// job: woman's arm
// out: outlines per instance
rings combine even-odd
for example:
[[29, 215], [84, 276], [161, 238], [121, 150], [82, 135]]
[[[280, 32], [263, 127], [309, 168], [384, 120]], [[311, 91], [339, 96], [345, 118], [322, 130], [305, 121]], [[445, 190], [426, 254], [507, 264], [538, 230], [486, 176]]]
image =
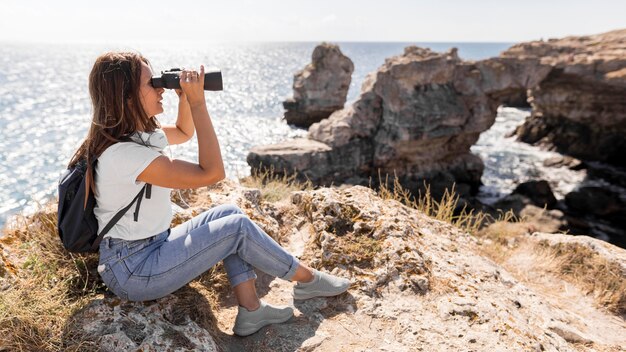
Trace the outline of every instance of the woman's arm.
[[165, 156], [161, 156], [152, 161], [137, 178], [140, 181], [167, 188], [194, 188], [213, 184], [223, 179], [225, 174], [219, 143], [212, 124], [206, 105], [204, 94], [204, 66], [201, 66], [200, 73], [185, 70], [181, 75], [181, 88], [185, 92], [193, 122], [197, 134], [199, 159], [197, 164], [180, 160], [172, 159]]
[[171, 145], [184, 143], [190, 140], [194, 134], [195, 128], [191, 113], [190, 107], [185, 93], [181, 90], [175, 89], [179, 99], [177, 120], [175, 125], [164, 125], [162, 129], [166, 135], [169, 144]]

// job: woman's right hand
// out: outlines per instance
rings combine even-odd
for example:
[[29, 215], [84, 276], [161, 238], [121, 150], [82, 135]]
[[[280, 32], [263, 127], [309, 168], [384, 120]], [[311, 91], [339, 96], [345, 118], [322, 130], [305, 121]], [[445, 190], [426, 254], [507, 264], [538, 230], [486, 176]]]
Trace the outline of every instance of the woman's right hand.
[[180, 76], [180, 85], [182, 90], [185, 94], [190, 105], [205, 104], [204, 85], [204, 67], [205, 66], [201, 65], [199, 74], [196, 70], [183, 70]]

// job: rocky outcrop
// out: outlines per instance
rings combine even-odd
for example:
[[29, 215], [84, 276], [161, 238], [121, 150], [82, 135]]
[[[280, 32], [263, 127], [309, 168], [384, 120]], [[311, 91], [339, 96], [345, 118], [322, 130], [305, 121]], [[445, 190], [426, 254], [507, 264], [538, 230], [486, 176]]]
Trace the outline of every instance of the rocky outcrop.
[[626, 98], [626, 30], [619, 30], [597, 35], [556, 39], [518, 44], [503, 53], [503, 57], [515, 59], [522, 58], [537, 58], [551, 66], [550, 74], [530, 91], [533, 112], [524, 124], [517, 129], [519, 139], [528, 143], [540, 143], [554, 148], [558, 151], [583, 159], [601, 161], [626, 167]]
[[[291, 193], [290, 198], [277, 203], [264, 203], [259, 190], [245, 188], [226, 182], [212, 189], [184, 194], [191, 207], [179, 213], [175, 223], [223, 202], [236, 202], [264, 229], [304, 262], [351, 279], [353, 285], [348, 292], [338, 297], [293, 301], [290, 295], [293, 284], [259, 273], [257, 289], [262, 299], [277, 304], [294, 305], [295, 317], [283, 324], [272, 325], [246, 338], [234, 337], [231, 330], [237, 308], [233, 296], [213, 281], [218, 272], [203, 276], [186, 287], [162, 299], [143, 303], [123, 302], [107, 293], [84, 297], [68, 297], [67, 302], [84, 300], [84, 308], [72, 312], [62, 333], [77, 345], [76, 350], [133, 351], [143, 348], [156, 351], [214, 350], [235, 351], [327, 351], [350, 350], [436, 351], [465, 350], [487, 351], [502, 350], [545, 351], [617, 351], [626, 344], [626, 323], [617, 316], [626, 312], [626, 250], [586, 237], [524, 233], [513, 235], [499, 230], [497, 235], [472, 236], [447, 223], [435, 220], [392, 199], [382, 199], [369, 188], [354, 186], [340, 190], [325, 188]], [[3, 261], [19, 269], [16, 281], [25, 280], [42, 268], [30, 265], [36, 257], [14, 257], [13, 253], [33, 249], [13, 237], [2, 241]], [[23, 317], [2, 316], [0, 320], [1, 341], [17, 350], [29, 350], [27, 340], [10, 340], [21, 332], [15, 328]], [[65, 283], [55, 279], [32, 286], [33, 291], [54, 292]], [[48, 305], [41, 307], [29, 301], [31, 310], [54, 308]], [[16, 297], [8, 294], [16, 285], [2, 291], [3, 297]], [[73, 266], [77, 258], [67, 258], [68, 265]]]
[[295, 171], [316, 183], [325, 184], [348, 182], [364, 184], [380, 175], [396, 175], [404, 186], [416, 192], [426, 182], [431, 185], [431, 190], [435, 196], [454, 183], [462, 195], [478, 190], [483, 167], [481, 159], [468, 150], [477, 140], [481, 132], [489, 128], [494, 122], [498, 105], [518, 96], [519, 92], [537, 84], [546, 76], [550, 68], [535, 58], [520, 59], [500, 58], [477, 62], [464, 62], [458, 57], [456, 48], [441, 54], [419, 47], [407, 47], [404, 54], [388, 59], [383, 66], [366, 78], [359, 98], [352, 106], [334, 113], [327, 119], [311, 126], [307, 139], [294, 140], [278, 145], [252, 148], [247, 161], [253, 168], [272, 165], [278, 170]]
[[312, 62], [303, 69], [295, 74], [293, 86], [293, 96], [282, 103], [286, 110], [284, 117], [287, 123], [300, 127], [308, 127], [312, 124], [328, 117], [335, 111], [342, 109], [345, 103], [354, 66], [351, 60], [343, 54], [337, 45], [326, 43], [322, 43], [315, 48], [312, 55]]
[[483, 168], [482, 161], [468, 150], [480, 134], [493, 124], [498, 104], [519, 103], [521, 95], [527, 94], [534, 111], [528, 121], [517, 131], [521, 139], [530, 143], [546, 142], [563, 152], [590, 159], [623, 164], [623, 155], [626, 150], [626, 58], [626, 29], [595, 36], [525, 43], [514, 46], [495, 58], [474, 62], [466, 62], [459, 59], [454, 49], [446, 53], [436, 53], [424, 48], [408, 47], [403, 55], [387, 59], [384, 65], [365, 79], [360, 96], [354, 104], [311, 126], [307, 140], [300, 139], [273, 146], [252, 148], [247, 161], [254, 168], [273, 165], [279, 170], [294, 172], [319, 184], [346, 183], [366, 184], [380, 175], [396, 175], [404, 187], [416, 192], [427, 182], [436, 196], [456, 182], [458, 192], [464, 195], [477, 190]]

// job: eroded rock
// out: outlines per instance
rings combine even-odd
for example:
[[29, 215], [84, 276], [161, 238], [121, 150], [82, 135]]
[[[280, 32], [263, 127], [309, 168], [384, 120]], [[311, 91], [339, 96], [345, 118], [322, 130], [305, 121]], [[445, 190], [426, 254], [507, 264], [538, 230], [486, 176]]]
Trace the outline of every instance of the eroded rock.
[[307, 139], [325, 144], [327, 148], [308, 149], [304, 138], [283, 143], [298, 152], [283, 156], [279, 145], [252, 148], [247, 162], [254, 168], [276, 165], [278, 170], [296, 171], [300, 176], [321, 185], [344, 183], [363, 184], [386, 175], [397, 176], [402, 185], [414, 192], [423, 191], [424, 182], [431, 184], [431, 191], [436, 197], [455, 183], [461, 196], [477, 192], [483, 170], [483, 162], [469, 150], [480, 134], [493, 124], [498, 105], [519, 101], [525, 93], [533, 109], [532, 115], [517, 132], [521, 139], [530, 143], [546, 143], [563, 152], [585, 159], [599, 160], [623, 165], [626, 148], [626, 99], [626, 62], [625, 55], [626, 29], [598, 35], [518, 44], [494, 58], [474, 62], [461, 60], [454, 49], [442, 54], [418, 47], [407, 47], [404, 54], [387, 59], [384, 65], [365, 79], [359, 98], [350, 106], [335, 112], [328, 118], [310, 126]]
[[[494, 122], [498, 105], [541, 81], [550, 69], [535, 58], [520, 60], [501, 58], [478, 62], [464, 62], [458, 57], [456, 48], [444, 53], [437, 53], [428, 49], [411, 46], [406, 48], [404, 54], [386, 60], [385, 64], [365, 79], [360, 96], [352, 106], [335, 112], [328, 118], [311, 126], [307, 138], [328, 147], [306, 150], [307, 139], [294, 140], [278, 145], [252, 148], [247, 161], [254, 168], [273, 165], [279, 170], [294, 171], [318, 184], [343, 183], [363, 184], [370, 179], [377, 179], [379, 174], [397, 176], [401, 184], [413, 191], [423, 189], [424, 181], [430, 184], [432, 193], [436, 196], [443, 194], [444, 189], [456, 183], [458, 191], [465, 194], [476, 193], [484, 167], [479, 157], [470, 153], [470, 148], [477, 140], [481, 132], [489, 128]], [[289, 153], [288, 158], [279, 150], [287, 145], [292, 150], [299, 150], [298, 154]]]
[[551, 66], [550, 74], [530, 91], [533, 112], [523, 125], [517, 129], [517, 134], [521, 140], [528, 143], [549, 145], [559, 151], [582, 159], [602, 161], [621, 166], [626, 165], [626, 160], [623, 156], [626, 150], [626, 63], [626, 30], [618, 30], [591, 36], [570, 37], [517, 44], [501, 55], [513, 58], [537, 58]]
[[354, 69], [354, 65], [350, 59], [342, 53], [338, 45], [327, 43], [322, 43], [315, 48], [312, 54], [312, 62], [303, 69], [295, 74], [293, 86], [294, 92], [292, 97], [283, 102], [283, 106], [286, 110], [284, 117], [287, 123], [301, 127], [308, 127], [312, 124], [328, 117], [335, 111], [342, 109], [345, 103], [351, 80], [351, 75]]
[[217, 345], [209, 332], [185, 315], [180, 315], [179, 299], [175, 295], [170, 295], [161, 299], [144, 303], [125, 302], [115, 297], [109, 297], [91, 302], [88, 306], [73, 318], [76, 330], [87, 339], [99, 341], [100, 351], [107, 351], [154, 350], [161, 351], [218, 351]]

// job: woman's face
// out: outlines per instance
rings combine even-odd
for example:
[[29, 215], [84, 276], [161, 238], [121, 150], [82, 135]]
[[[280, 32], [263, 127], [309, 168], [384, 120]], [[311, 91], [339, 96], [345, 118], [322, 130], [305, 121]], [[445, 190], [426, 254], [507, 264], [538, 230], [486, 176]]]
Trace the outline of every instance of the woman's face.
[[144, 110], [149, 117], [152, 117], [164, 111], [163, 108], [162, 103], [164, 88], [154, 88], [151, 83], [152, 72], [150, 67], [146, 64], [142, 63], [141, 81], [140, 84], [139, 95], [140, 101]]

